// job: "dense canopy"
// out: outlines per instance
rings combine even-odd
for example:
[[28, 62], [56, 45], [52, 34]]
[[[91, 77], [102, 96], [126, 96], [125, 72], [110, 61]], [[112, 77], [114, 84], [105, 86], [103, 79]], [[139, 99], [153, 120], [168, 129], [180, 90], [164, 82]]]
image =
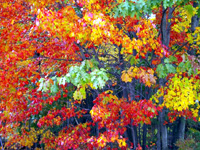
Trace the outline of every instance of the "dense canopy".
[[65, 0], [0, 0], [0, 146], [4, 149], [43, 149], [47, 150], [80, 149], [135, 149], [139, 150], [154, 149], [162, 150], [182, 148], [200, 148], [200, 114], [199, 110], [200, 92], [200, 4], [198, 0]]

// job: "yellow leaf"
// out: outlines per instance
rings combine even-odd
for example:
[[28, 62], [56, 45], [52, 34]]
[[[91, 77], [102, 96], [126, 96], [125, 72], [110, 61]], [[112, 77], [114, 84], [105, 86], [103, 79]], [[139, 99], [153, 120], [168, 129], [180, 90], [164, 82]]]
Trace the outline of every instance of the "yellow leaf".
[[122, 81], [127, 82], [125, 83], [130, 82], [132, 81], [132, 79], [127, 73], [123, 73], [121, 77]]
[[121, 147], [126, 146], [126, 142], [125, 139], [118, 139], [117, 141], [119, 145], [119, 147]]

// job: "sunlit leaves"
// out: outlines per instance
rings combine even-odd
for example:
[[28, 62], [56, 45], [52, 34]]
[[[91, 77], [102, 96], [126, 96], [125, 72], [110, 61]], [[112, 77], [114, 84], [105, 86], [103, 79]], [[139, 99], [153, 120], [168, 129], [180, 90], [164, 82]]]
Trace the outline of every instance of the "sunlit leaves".
[[[163, 105], [168, 108], [171, 109], [179, 111], [185, 110], [189, 109], [190, 106], [194, 106], [199, 103], [196, 103], [196, 101], [200, 98], [198, 92], [199, 86], [198, 88], [199, 81], [198, 81], [194, 78], [189, 79], [186, 77], [182, 77], [180, 74], [179, 76], [175, 75], [175, 77], [171, 79], [168, 89], [166, 86], [167, 95], [164, 95], [164, 101]], [[193, 111], [194, 113], [195, 115], [195, 111]]]
[[82, 62], [80, 66], [74, 66], [70, 67], [69, 72], [63, 77], [54, 77], [50, 79], [41, 78], [39, 82], [40, 84], [38, 90], [39, 91], [47, 92], [49, 89], [52, 94], [53, 94], [57, 93], [59, 89], [58, 86], [59, 85], [63, 85], [63, 86], [67, 83], [72, 83], [75, 87], [76, 85], [77, 89], [74, 93], [73, 96], [75, 100], [81, 100], [86, 98], [86, 87], [90, 87], [93, 89], [101, 89], [105, 86], [107, 79], [108, 81], [108, 76], [105, 69], [103, 68], [98, 69], [97, 62], [94, 60], [86, 60]]
[[[61, 150], [64, 149], [72, 148], [73, 149], [77, 149], [77, 148], [85, 145], [86, 144], [87, 144], [87, 138], [89, 135], [90, 127], [90, 123], [82, 123], [84, 124], [80, 124], [75, 127], [70, 126], [66, 131], [66, 127], [64, 130], [60, 131], [58, 137], [57, 136], [55, 140], [57, 144], [58, 143], [57, 149]], [[88, 143], [91, 144], [89, 141]], [[75, 143], [77, 144], [74, 144]]]
[[76, 100], [81, 100], [86, 99], [86, 93], [85, 88], [80, 88], [76, 90], [73, 94], [73, 98]]
[[171, 64], [168, 64], [168, 63], [164, 65], [163, 64], [159, 64], [157, 67], [156, 71], [159, 77], [160, 78], [164, 78], [170, 73], [176, 73], [176, 71], [175, 67]]
[[180, 19], [182, 20], [180, 20], [177, 18], [175, 18], [175, 20], [176, 24], [174, 26], [173, 24], [172, 30], [173, 30], [179, 33], [182, 32], [187, 32], [190, 25], [192, 16], [194, 16], [196, 13], [196, 9], [191, 5], [187, 5], [183, 8], [179, 8], [179, 12], [181, 16], [186, 16]]
[[133, 17], [135, 15], [138, 17], [142, 16], [142, 12], [147, 13], [151, 12], [150, 11], [150, 7], [146, 7], [149, 3], [147, 1], [141, 0], [136, 0], [138, 1], [133, 0], [129, 1], [128, 0], [121, 2], [118, 6], [113, 9], [114, 17], [124, 16], [123, 17], [129, 16]]
[[[123, 137], [128, 126], [143, 124], [150, 125], [153, 118], [157, 116], [162, 107], [158, 107], [161, 98], [164, 98], [163, 106], [170, 112], [168, 117], [171, 123], [179, 116], [198, 118], [199, 100], [199, 58], [194, 55], [185, 54], [191, 49], [199, 54], [199, 26], [191, 33], [191, 17], [199, 13], [199, 8], [194, 8], [189, 0], [163, 0], [161, 5], [160, 0], [117, 0], [76, 0], [43, 0], [37, 1], [29, 0], [25, 1], [21, 0], [13, 2], [9, 0], [1, 3], [0, 32], [1, 36], [0, 43], [0, 112], [0, 126], [1, 136], [7, 140], [5, 145], [7, 149], [18, 149], [24, 146], [32, 148], [36, 145], [43, 149], [106, 149], [112, 143], [118, 147], [128, 149], [127, 138]], [[172, 18], [167, 20], [167, 24], [170, 24], [170, 42], [168, 47], [163, 45], [161, 39], [162, 31], [160, 30], [163, 6], [166, 10], [167, 18], [169, 13], [167, 7], [175, 7]], [[127, 88], [134, 83], [134, 99], [130, 98], [132, 91]], [[153, 20], [148, 18], [153, 10], [157, 18]], [[163, 77], [166, 83], [162, 87], [158, 84], [162, 80]], [[151, 97], [151, 100], [139, 100], [142, 97]], [[110, 83], [109, 78], [113, 74], [111, 80], [115, 80], [114, 84]], [[93, 132], [94, 128], [99, 131], [98, 136]], [[110, 88], [114, 91], [105, 91]], [[139, 86], [141, 90], [138, 95]], [[121, 98], [122, 95], [128, 98]]]
[[[123, 99], [119, 99], [115, 96], [111, 94], [107, 94], [105, 91], [104, 93], [100, 94], [94, 102], [95, 104], [90, 112], [93, 120], [96, 122], [100, 122], [99, 123], [100, 128], [105, 127], [112, 129], [114, 128], [114, 124], [118, 124], [116, 120], [121, 120], [125, 124], [130, 124], [132, 118], [134, 120], [133, 124], [136, 125], [140, 123], [151, 124], [150, 118], [156, 117], [154, 116], [158, 114], [157, 110], [158, 112], [161, 108], [160, 107], [156, 107], [152, 102], [153, 101], [141, 100], [138, 102], [135, 101], [127, 102]], [[121, 111], [120, 115], [115, 115], [120, 111]], [[114, 112], [115, 113], [110, 113], [110, 112]]]
[[140, 68], [136, 67], [130, 67], [128, 71], [122, 71], [122, 75], [121, 77], [122, 81], [127, 82], [131, 82], [133, 78], [141, 80], [139, 81], [145, 84], [145, 85], [150, 87], [151, 85], [156, 83], [156, 79], [157, 79], [154, 75], [154, 71], [151, 69], [150, 68], [146, 70], [141, 67]]
[[[196, 53], [199, 54], [200, 52], [199, 48], [198, 50], [198, 45], [200, 45], [200, 37], [199, 33], [200, 31], [200, 27], [196, 27], [196, 31], [195, 29], [194, 33], [188, 34], [188, 37], [186, 38], [189, 43], [194, 45], [191, 46], [195, 49], [196, 49]], [[194, 44], [195, 43], [197, 44]]]
[[[161, 1], [157, 0], [126, 0], [124, 1], [118, 1], [119, 4], [112, 10], [114, 14], [114, 17], [118, 17], [122, 16], [124, 17], [129, 16], [133, 17], [135, 14], [138, 18], [144, 15], [148, 14], [148, 15], [152, 13], [152, 10], [159, 6], [159, 5]], [[181, 5], [179, 4], [183, 3], [187, 3], [189, 1], [176, 0], [177, 1], [169, 0], [163, 0], [162, 3], [163, 3], [163, 7], [166, 9], [167, 7], [171, 7], [175, 4]], [[191, 5], [187, 5], [187, 7], [185, 8], [190, 14], [193, 11]]]

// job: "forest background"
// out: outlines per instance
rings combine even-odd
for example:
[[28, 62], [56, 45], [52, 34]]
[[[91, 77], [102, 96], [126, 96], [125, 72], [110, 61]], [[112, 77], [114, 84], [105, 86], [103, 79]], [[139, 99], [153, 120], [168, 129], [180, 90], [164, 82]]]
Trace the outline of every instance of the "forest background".
[[[200, 149], [200, 126], [199, 121], [200, 75], [200, 28], [199, 24], [200, 10], [199, 0], [72, 0], [0, 0], [0, 143], [1, 149], [34, 149], [38, 150], [65, 149], [133, 149], [141, 150], [156, 149], [160, 150], [175, 149]], [[151, 18], [152, 14], [156, 17]]]

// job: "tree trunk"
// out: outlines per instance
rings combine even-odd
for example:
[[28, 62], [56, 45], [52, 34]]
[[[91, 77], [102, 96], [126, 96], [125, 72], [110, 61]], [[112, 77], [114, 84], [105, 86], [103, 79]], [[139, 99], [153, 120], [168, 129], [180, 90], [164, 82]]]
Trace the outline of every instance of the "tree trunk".
[[[168, 48], [170, 40], [170, 34], [171, 26], [171, 22], [169, 21], [172, 17], [173, 12], [175, 8], [176, 7], [171, 8], [166, 8], [166, 10], [163, 6], [162, 17], [160, 31], [161, 29], [161, 36], [162, 44]], [[165, 124], [164, 126], [165, 110], [164, 108], [163, 111], [159, 113], [160, 129], [161, 135], [161, 139], [162, 145], [161, 143], [162, 149], [163, 150], [167, 150], [168, 148], [168, 141], [167, 128]], [[161, 78], [159, 81], [160, 87], [162, 88], [165, 84], [164, 85], [165, 81], [166, 80]], [[163, 96], [159, 98], [159, 103], [162, 104], [163, 102]], [[165, 58], [164, 56], [161, 60], [161, 63], [164, 64], [164, 60]], [[168, 14], [167, 16], [167, 10], [169, 9]], [[160, 135], [158, 135], [159, 139], [160, 137], [159, 137]], [[158, 143], [159, 145], [160, 147], [160, 143]], [[157, 141], [160, 142], [160, 140]]]
[[[197, 14], [193, 16], [191, 20], [191, 29], [192, 33], [195, 32], [196, 28], [197, 26], [198, 28], [199, 22], [199, 18]], [[188, 54], [193, 55], [195, 55], [195, 49], [193, 48], [188, 50]], [[196, 2], [194, 2], [193, 5], [194, 8], [198, 7], [199, 4]], [[196, 44], [196, 42], [192, 43], [195, 44]]]
[[136, 149], [138, 143], [137, 132], [137, 127], [132, 125], [133, 121], [131, 118], [131, 129], [132, 141], [134, 145], [134, 149]]
[[146, 140], [147, 128], [145, 123], [143, 126], [143, 144], [142, 149], [145, 150], [146, 148]]
[[163, 124], [164, 122], [165, 111], [164, 109], [161, 113], [160, 118], [161, 116], [161, 125], [160, 123], [161, 129], [162, 143], [162, 150], [168, 150], [168, 137], [167, 130], [167, 126]]
[[[134, 145], [134, 149], [136, 149], [138, 142], [137, 127], [132, 125], [133, 123], [133, 119], [131, 119], [131, 129], [132, 141]], [[129, 84], [130, 96], [130, 100], [133, 101], [135, 97], [135, 85], [134, 81], [130, 83]]]
[[175, 144], [178, 138], [178, 128], [179, 120], [176, 120], [173, 124], [172, 138], [171, 142], [172, 148], [174, 150], [178, 149], [177, 148], [177, 146]]
[[138, 129], [138, 142], [141, 146], [141, 124], [139, 124]]
[[[194, 32], [196, 28], [199, 24], [199, 19], [197, 15], [197, 14], [192, 17], [191, 27], [191, 31]], [[197, 2], [193, 2], [193, 6], [194, 8], [198, 7], [198, 3]]]
[[4, 150], [3, 144], [1, 136], [0, 137], [0, 142], [2, 149], [3, 150]]
[[96, 137], [99, 137], [99, 131], [98, 126], [98, 122], [95, 123], [96, 133]]
[[178, 129], [179, 133], [178, 131], [178, 137], [180, 140], [184, 140], [185, 130], [186, 121], [185, 117], [181, 117], [180, 120]]
[[157, 132], [157, 150], [161, 150], [161, 132], [160, 121], [161, 123], [160, 118], [160, 112], [158, 118]]
[[[159, 117], [160, 125], [161, 138], [162, 146], [162, 150], [167, 150], [168, 148], [168, 140], [167, 136], [168, 138], [167, 132], [167, 128], [165, 124], [164, 126], [165, 112], [166, 111], [164, 107], [161, 113], [160, 111]], [[161, 87], [164, 86], [164, 79], [160, 79], [159, 82], [159, 83]], [[159, 99], [159, 103], [162, 104], [163, 102], [163, 97], [162, 95]]]

